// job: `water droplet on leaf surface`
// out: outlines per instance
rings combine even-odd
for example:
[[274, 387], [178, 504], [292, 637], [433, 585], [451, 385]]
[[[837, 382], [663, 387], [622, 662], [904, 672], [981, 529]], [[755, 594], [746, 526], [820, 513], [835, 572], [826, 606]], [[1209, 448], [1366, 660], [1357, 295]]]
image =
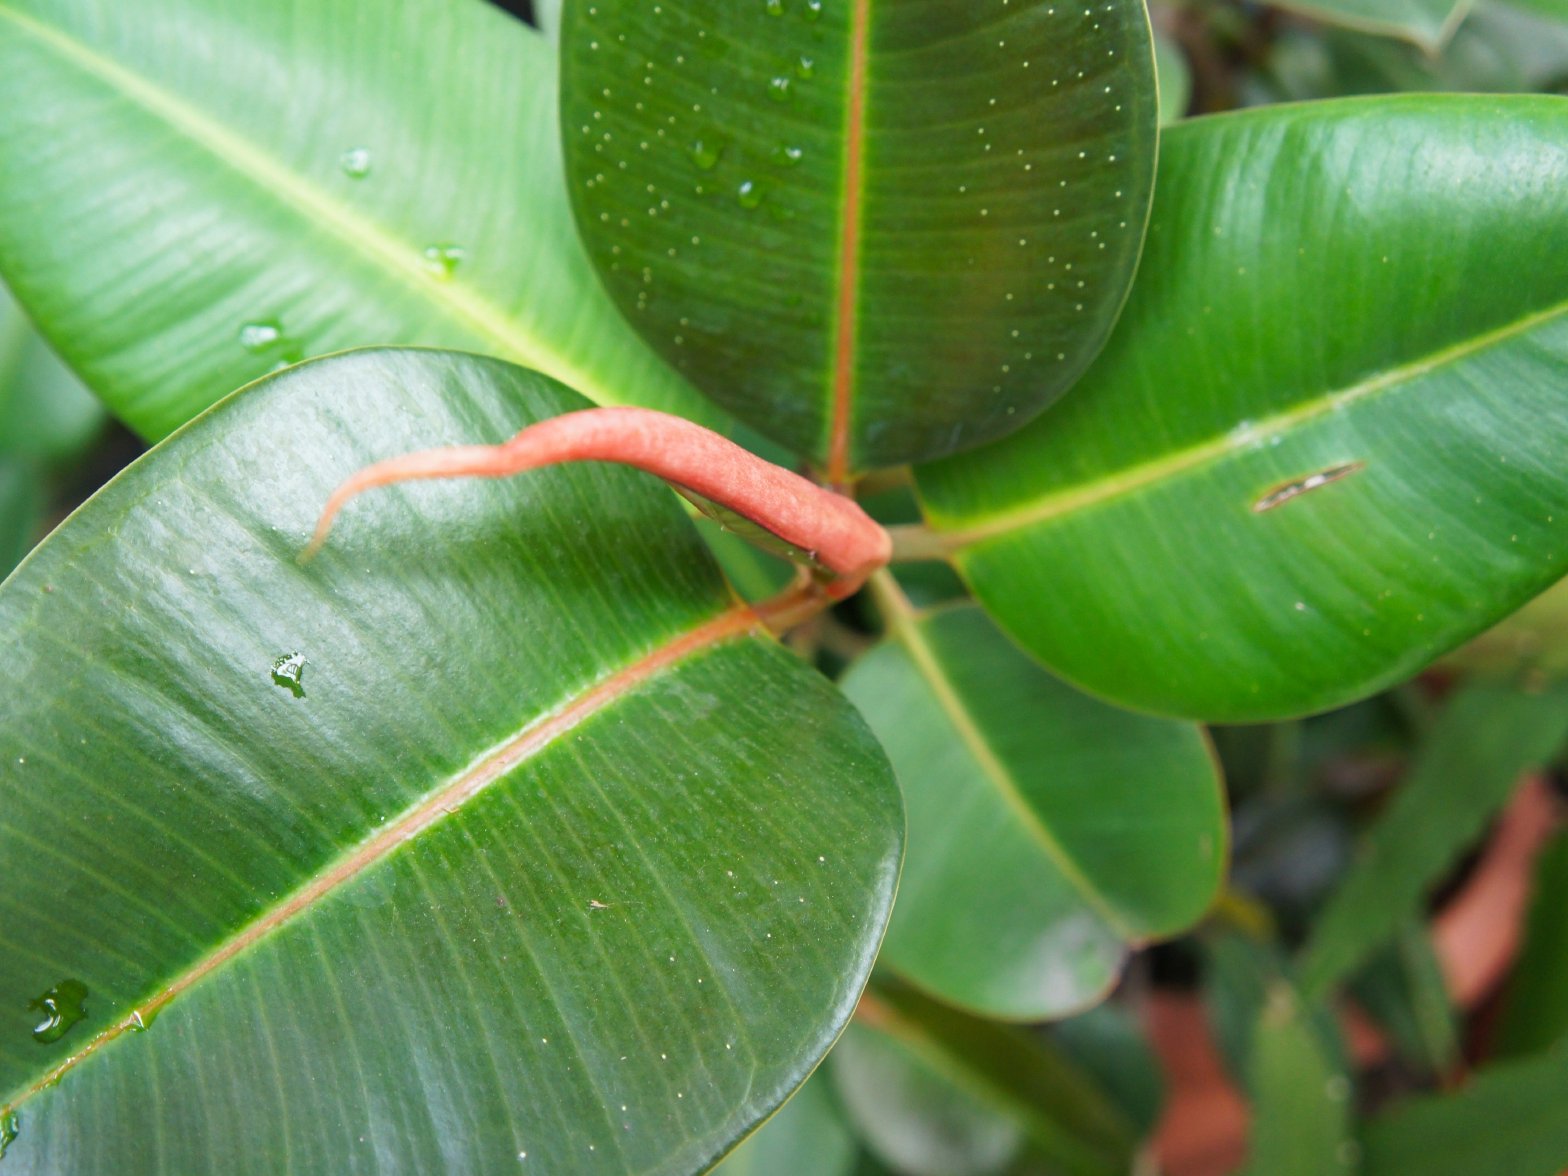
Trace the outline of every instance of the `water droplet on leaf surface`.
[[87, 987], [79, 980], [65, 979], [29, 1003], [28, 1007], [42, 1014], [44, 1018], [32, 1029], [34, 1040], [42, 1044], [50, 1044], [59, 1040], [86, 1014], [84, 1003], [89, 993]]
[[428, 245], [423, 251], [422, 256], [425, 268], [430, 274], [440, 280], [450, 280], [466, 256], [466, 251], [460, 246], [449, 244]]
[[693, 162], [700, 170], [711, 171], [718, 163], [722, 155], [723, 147], [720, 143], [700, 139], [693, 142], [690, 149], [690, 156]]
[[344, 174], [355, 179], [360, 179], [369, 174], [372, 164], [372, 156], [370, 151], [363, 147], [356, 147], [343, 152], [339, 160], [340, 167]]
[[20, 1125], [20, 1119], [16, 1112], [7, 1110], [0, 1114], [0, 1158], [4, 1157], [8, 1148], [16, 1139], [19, 1133]]
[[295, 698], [305, 698], [305, 692], [302, 683], [303, 668], [307, 662], [302, 652], [294, 652], [275, 659], [270, 671], [272, 680], [276, 686], [290, 690]]
[[274, 321], [244, 323], [239, 332], [240, 343], [245, 349], [254, 353], [260, 353], [276, 345], [283, 337], [281, 325]]

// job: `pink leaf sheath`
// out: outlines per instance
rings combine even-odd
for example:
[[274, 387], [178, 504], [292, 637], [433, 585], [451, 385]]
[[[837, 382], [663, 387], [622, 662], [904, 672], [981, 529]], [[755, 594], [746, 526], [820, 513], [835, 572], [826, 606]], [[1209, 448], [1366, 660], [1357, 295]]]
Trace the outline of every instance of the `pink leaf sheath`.
[[466, 477], [506, 477], [532, 469], [573, 461], [604, 461], [633, 466], [730, 509], [797, 548], [811, 553], [818, 564], [855, 586], [891, 558], [891, 542], [886, 531], [851, 500], [762, 459], [708, 429], [672, 415], [641, 408], [597, 408], [566, 414], [534, 424], [499, 446], [463, 446], [412, 453], [368, 466], [347, 479], [329, 498], [304, 557], [309, 558], [322, 547], [338, 513], [349, 500], [366, 490], [412, 479]]

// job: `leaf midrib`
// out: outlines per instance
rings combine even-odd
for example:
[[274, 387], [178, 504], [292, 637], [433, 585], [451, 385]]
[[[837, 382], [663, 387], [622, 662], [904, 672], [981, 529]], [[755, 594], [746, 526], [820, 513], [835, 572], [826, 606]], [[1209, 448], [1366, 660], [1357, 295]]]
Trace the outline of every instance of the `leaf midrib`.
[[845, 485], [850, 475], [850, 428], [855, 389], [855, 370], [858, 341], [859, 279], [863, 198], [864, 136], [870, 0], [852, 0], [849, 66], [846, 88], [846, 113], [844, 159], [844, 191], [837, 248], [838, 302], [832, 365], [833, 387], [826, 471], [829, 485]]
[[736, 605], [673, 637], [635, 661], [600, 679], [476, 758], [472, 764], [397, 817], [376, 829], [374, 834], [194, 962], [76, 1052], [0, 1102], [0, 1113], [10, 1112], [41, 1091], [58, 1083], [65, 1075], [121, 1035], [144, 1027], [167, 1005], [221, 967], [380, 862], [401, 845], [418, 836], [589, 719], [664, 672], [725, 641], [759, 629], [763, 623], [749, 605]]
[[962, 741], [1000, 797], [1078, 895], [1115, 933], [1132, 942], [1141, 937], [1112, 907], [1024, 797], [1014, 775], [991, 748], [979, 726], [941, 666], [938, 656], [920, 629], [919, 618], [895, 616], [891, 624], [897, 640], [905, 648]]
[[1252, 423], [1246, 440], [1223, 434], [1085, 483], [1050, 492], [984, 520], [945, 530], [938, 521], [930, 523], [950, 553], [1029, 528], [1056, 522], [1116, 499], [1136, 494], [1225, 459], [1253, 444], [1252, 437], [1274, 433], [1284, 434], [1354, 404], [1374, 397], [1524, 334], [1568, 313], [1567, 300], [1403, 364], [1398, 365], [1342, 389], [1330, 390], [1300, 404]]
[[152, 115], [312, 223], [325, 227], [352, 252], [437, 307], [495, 347], [499, 355], [544, 372], [606, 404], [621, 400], [573, 363], [530, 333], [510, 314], [458, 278], [439, 279], [426, 271], [418, 247], [396, 237], [372, 220], [330, 196], [231, 129], [63, 31], [0, 2], [0, 17]]

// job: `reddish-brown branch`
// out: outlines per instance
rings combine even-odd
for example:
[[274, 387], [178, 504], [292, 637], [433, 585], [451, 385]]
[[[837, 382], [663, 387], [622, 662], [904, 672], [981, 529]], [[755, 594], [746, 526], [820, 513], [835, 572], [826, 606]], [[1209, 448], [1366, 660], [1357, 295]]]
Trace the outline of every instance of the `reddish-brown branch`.
[[338, 513], [349, 500], [366, 490], [412, 479], [466, 477], [503, 477], [550, 465], [576, 461], [607, 461], [636, 467], [732, 510], [802, 551], [841, 580], [837, 596], [846, 595], [891, 557], [891, 542], [886, 531], [851, 500], [766, 461], [704, 427], [671, 415], [639, 408], [599, 408], [562, 415], [530, 426], [505, 443], [491, 446], [465, 446], [417, 452], [365, 467], [343, 483], [327, 501], [305, 556], [313, 555], [323, 545]]

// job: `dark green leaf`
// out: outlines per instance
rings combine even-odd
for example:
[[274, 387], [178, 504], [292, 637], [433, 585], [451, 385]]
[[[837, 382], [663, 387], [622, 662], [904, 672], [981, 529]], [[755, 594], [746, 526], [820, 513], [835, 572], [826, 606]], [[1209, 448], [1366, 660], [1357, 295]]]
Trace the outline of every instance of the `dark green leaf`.
[[56, 460], [73, 455], [90, 443], [103, 426], [103, 408], [76, 380], [37, 334], [11, 298], [8, 291], [0, 285], [0, 453]]
[[882, 959], [918, 985], [952, 1003], [1004, 1018], [1033, 1019], [1065, 1015], [1099, 1000], [1114, 982], [1131, 944], [1176, 933], [1197, 920], [1213, 899], [1223, 874], [1226, 838], [1223, 802], [1212, 757], [1201, 732], [1189, 724], [1134, 715], [1086, 697], [1048, 675], [1011, 645], [978, 608], [966, 605], [926, 614], [900, 613], [896, 598], [884, 595], [891, 639], [855, 664], [843, 686], [887, 748], [906, 796], [910, 847]]
[[10, 572], [38, 539], [44, 515], [44, 497], [41, 486], [42, 474], [35, 461], [0, 454], [0, 579]]
[[1269, 100], [1303, 100], [1344, 95], [1408, 91], [1449, 91], [1510, 93], [1559, 88], [1568, 77], [1568, 21], [1549, 19], [1501, 0], [1478, 2], [1437, 56], [1415, 45], [1343, 30], [1299, 29], [1286, 31], [1274, 44], [1265, 70]]
[[1350, 991], [1358, 1005], [1389, 1035], [1404, 1058], [1432, 1077], [1444, 1077], [1459, 1059], [1458, 1025], [1443, 973], [1424, 922], [1413, 920], [1398, 930], [1390, 941], [1372, 955], [1366, 966], [1351, 980]]
[[1134, 1138], [1130, 1123], [1088, 1077], [1039, 1035], [970, 1016], [931, 1001], [900, 985], [879, 985], [868, 996], [829, 1060], [841, 1097], [859, 1131], [886, 1163], [909, 1176], [964, 1176], [990, 1172], [1121, 1175], [1129, 1169]]
[[1350, 1137], [1350, 1081], [1325, 1052], [1319, 1033], [1288, 987], [1280, 983], [1272, 989], [1254, 1034], [1251, 1066], [1253, 1107], [1246, 1173], [1250, 1176], [1330, 1176], [1335, 1172], [1356, 1172], [1358, 1147]]
[[1512, 793], [1522, 772], [1546, 762], [1568, 734], [1568, 692], [1529, 694], [1503, 687], [1475, 685], [1460, 692], [1446, 708], [1433, 735], [1423, 744], [1399, 792], [1371, 830], [1357, 860], [1317, 920], [1303, 954], [1300, 983], [1305, 994], [1315, 998], [1342, 980], [1405, 922], [1422, 914], [1426, 895]]
[[[647, 476], [603, 464], [381, 491], [354, 502], [313, 564], [295, 562], [328, 491], [361, 464], [433, 442], [492, 440], [586, 401], [549, 380], [498, 361], [423, 351], [372, 351], [306, 364], [232, 398], [130, 468], [53, 535], [0, 592], [0, 638], [12, 682], [0, 750], [0, 1103], [22, 1119], [10, 1157], [22, 1172], [506, 1171], [526, 1154], [529, 1172], [687, 1172], [715, 1160], [802, 1081], [851, 1013], [881, 934], [898, 866], [903, 818], [891, 772], [862, 721], [823, 679], [761, 634], [730, 597], [673, 497]], [[85, 986], [84, 1018], [49, 1046], [34, 1041], [35, 1001], [67, 979]]]
[[605, 298], [574, 231], [561, 177], [553, 53], [543, 37], [485, 4], [444, 0], [315, 0], [301, 5], [247, 0], [169, 0], [131, 7], [105, 0], [0, 0], [0, 268], [51, 340], [113, 409], [146, 437], [162, 436], [234, 387], [305, 357], [365, 344], [414, 343], [491, 352], [541, 369], [602, 402], [627, 402], [701, 415], [704, 404], [635, 337]]
[[1161, 1065], [1134, 1016], [1118, 1003], [1106, 1002], [1080, 1015], [1056, 1023], [1050, 1029], [1054, 1042], [1095, 1081], [1124, 1113], [1141, 1139], [1152, 1135], [1163, 1106], [1165, 1094]]
[[1484, 1070], [1460, 1093], [1415, 1098], [1368, 1124], [1364, 1134], [1363, 1176], [1554, 1176], [1568, 1164], [1568, 1114], [1564, 1114], [1564, 1093], [1568, 1088], [1568, 1051], [1558, 1049], [1547, 1055]]
[[1505, 1007], [1495, 1044], [1498, 1057], [1515, 1057], [1540, 1051], [1568, 1039], [1568, 920], [1563, 917], [1568, 895], [1568, 834], [1558, 834], [1538, 858], [1534, 880], [1534, 891], [1522, 949], [1510, 977]]
[[850, 1176], [855, 1170], [858, 1146], [844, 1116], [828, 1075], [820, 1070], [770, 1119], [715, 1170], [721, 1176]]
[[[1265, 1017], [1271, 994], [1294, 986], [1289, 961], [1278, 943], [1236, 933], [1206, 935], [1203, 940], [1205, 959], [1204, 1007], [1219, 1050], [1234, 1081], [1249, 1091], [1254, 1091], [1256, 1080], [1253, 1070], [1258, 1054], [1255, 1032]], [[1317, 1048], [1336, 1070], [1344, 1070], [1348, 1064], [1334, 1013], [1326, 1005], [1316, 1004], [1306, 1014], [1317, 1040]]]
[[711, 396], [763, 432], [824, 463], [832, 475], [946, 453], [1010, 432], [1071, 384], [1103, 343], [1132, 280], [1152, 183], [1157, 99], [1147, 17], [1138, 0], [1099, 0], [1084, 6], [1029, 0], [989, 6], [934, 0], [600, 0], [566, 7], [563, 34], [563, 129], [572, 197], [589, 250], [618, 303], [653, 346]]
[[1449, 37], [1469, 9], [1468, 0], [1270, 0], [1274, 5], [1347, 28], [1410, 41], [1429, 53], [1435, 54]]
[[1155, 213], [1138, 285], [1110, 345], [1072, 397], [1030, 428], [992, 447], [917, 471], [928, 513], [984, 605], [1020, 643], [1074, 683], [1136, 708], [1232, 722], [1274, 718], [1335, 707], [1399, 680], [1511, 611], [1568, 571], [1568, 488], [1560, 458], [1568, 444], [1568, 250], [1543, 249], [1568, 219], [1568, 99], [1437, 97], [1342, 101], [1275, 108], [1183, 123], [1166, 134]]

